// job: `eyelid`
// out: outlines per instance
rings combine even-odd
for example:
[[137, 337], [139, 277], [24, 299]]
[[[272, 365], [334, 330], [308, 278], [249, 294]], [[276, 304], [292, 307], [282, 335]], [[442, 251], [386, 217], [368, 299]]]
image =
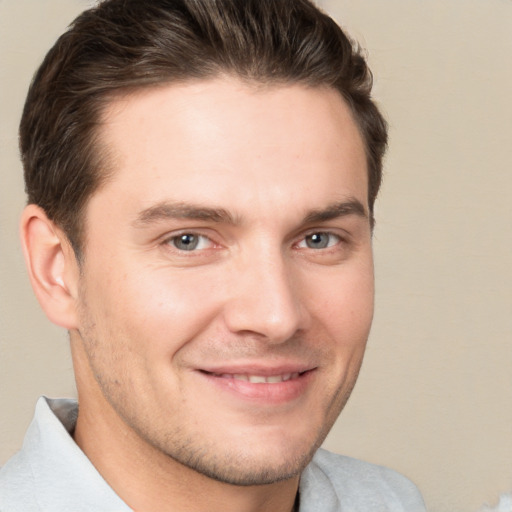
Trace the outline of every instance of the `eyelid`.
[[326, 234], [337, 237], [340, 241], [347, 242], [353, 237], [347, 230], [341, 228], [328, 226], [318, 227], [309, 228], [301, 233], [296, 238], [297, 241], [294, 243], [296, 244], [303, 241], [309, 236], [316, 234]]

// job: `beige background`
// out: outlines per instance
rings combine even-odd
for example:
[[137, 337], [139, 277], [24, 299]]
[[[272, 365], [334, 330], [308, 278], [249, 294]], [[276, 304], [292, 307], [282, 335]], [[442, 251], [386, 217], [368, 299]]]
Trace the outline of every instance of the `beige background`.
[[[376, 252], [377, 310], [366, 360], [355, 393], [326, 443], [329, 449], [393, 467], [409, 476], [419, 485], [432, 512], [473, 512], [485, 502], [495, 503], [500, 493], [512, 489], [512, 210], [512, 0], [324, 0], [322, 4], [368, 49], [376, 80], [376, 95], [391, 123], [391, 149], [387, 159], [385, 184], [377, 208]], [[17, 124], [28, 84], [38, 62], [65, 25], [90, 2], [83, 0], [0, 0], [0, 426], [0, 465], [18, 448], [30, 419], [37, 395], [54, 396], [75, 394], [65, 333], [49, 324], [33, 299], [24, 270], [17, 237], [17, 219], [24, 203], [21, 169], [17, 155]]]

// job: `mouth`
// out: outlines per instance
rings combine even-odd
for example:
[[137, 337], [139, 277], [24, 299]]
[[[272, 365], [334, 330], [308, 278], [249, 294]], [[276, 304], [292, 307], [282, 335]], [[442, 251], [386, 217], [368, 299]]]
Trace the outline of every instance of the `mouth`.
[[287, 369], [283, 371], [273, 370], [241, 370], [235, 371], [217, 370], [211, 371], [199, 370], [200, 374], [218, 391], [223, 391], [238, 399], [267, 404], [280, 404], [298, 399], [307, 391], [314, 377], [316, 367], [311, 369], [291, 371]]
[[259, 375], [244, 373], [236, 373], [232, 374], [228, 373], [222, 373], [204, 372], [218, 378], [231, 379], [247, 382], [254, 384], [276, 384], [299, 378], [303, 374], [307, 372], [294, 372], [271, 375]]

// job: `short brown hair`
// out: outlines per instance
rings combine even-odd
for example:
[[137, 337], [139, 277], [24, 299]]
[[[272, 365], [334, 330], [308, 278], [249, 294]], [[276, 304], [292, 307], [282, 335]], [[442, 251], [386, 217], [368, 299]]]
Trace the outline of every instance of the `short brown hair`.
[[359, 49], [332, 19], [306, 0], [105, 0], [97, 6], [81, 14], [50, 50], [36, 74], [29, 90], [20, 126], [20, 142], [28, 201], [39, 205], [66, 233], [78, 258], [81, 251], [83, 224], [82, 214], [88, 199], [108, 175], [104, 149], [95, 139], [105, 106], [113, 95], [159, 84], [214, 77], [223, 73], [234, 74], [242, 79], [269, 84], [302, 83], [309, 86], [328, 86], [337, 89], [350, 107], [362, 135], [367, 153], [370, 210], [373, 214], [373, 205], [381, 183], [382, 162], [387, 140], [387, 125], [371, 98], [372, 75]]

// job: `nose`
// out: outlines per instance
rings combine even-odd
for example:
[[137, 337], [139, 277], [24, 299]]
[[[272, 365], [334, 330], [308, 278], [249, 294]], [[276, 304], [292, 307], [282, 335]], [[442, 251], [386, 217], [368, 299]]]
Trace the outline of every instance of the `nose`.
[[237, 269], [231, 273], [229, 280], [229, 298], [224, 307], [224, 318], [228, 328], [232, 333], [253, 335], [275, 344], [284, 342], [290, 338], [299, 331], [307, 328], [308, 318], [308, 312], [301, 298], [301, 287], [292, 267], [281, 254], [261, 256], [261, 254], [238, 263]]

